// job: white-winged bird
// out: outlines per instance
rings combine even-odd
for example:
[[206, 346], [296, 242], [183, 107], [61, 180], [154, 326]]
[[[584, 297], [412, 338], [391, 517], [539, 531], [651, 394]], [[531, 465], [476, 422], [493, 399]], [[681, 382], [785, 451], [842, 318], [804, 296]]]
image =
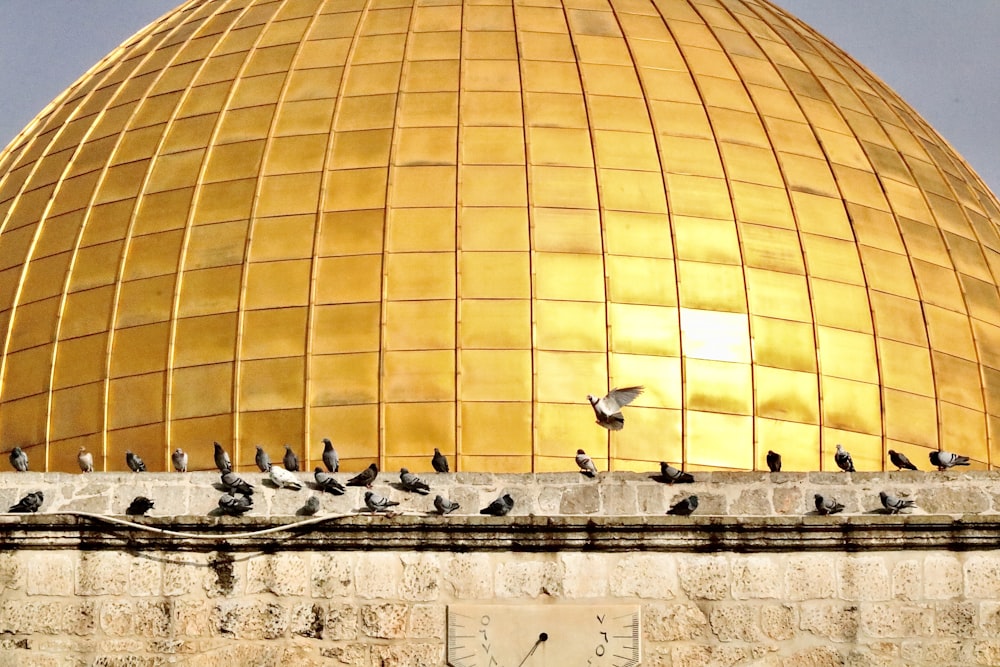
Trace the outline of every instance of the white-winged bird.
[[612, 389], [607, 395], [600, 399], [593, 395], [588, 394], [587, 399], [591, 404], [595, 413], [597, 423], [608, 430], [621, 430], [624, 425], [624, 418], [621, 412], [622, 408], [635, 400], [643, 391], [643, 386], [630, 386], [632, 387], [616, 388]]

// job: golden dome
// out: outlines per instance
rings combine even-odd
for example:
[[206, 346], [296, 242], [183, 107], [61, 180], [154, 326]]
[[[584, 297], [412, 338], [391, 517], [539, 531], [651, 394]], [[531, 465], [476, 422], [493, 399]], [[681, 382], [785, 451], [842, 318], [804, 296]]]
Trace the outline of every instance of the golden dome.
[[[788, 469], [830, 469], [836, 442], [851, 450], [860, 469], [883, 469], [886, 449], [898, 449], [927, 468], [927, 450], [942, 447], [989, 464], [1000, 412], [1000, 210], [993, 195], [948, 144], [882, 82], [805, 25], [767, 2], [752, 0], [385, 1], [381, 0], [192, 0], [124, 43], [60, 96], [0, 156], [0, 309], [3, 326], [0, 444], [27, 447], [35, 469], [73, 470], [80, 445], [97, 453], [98, 467], [123, 470], [125, 448], [140, 452], [152, 469], [167, 468], [172, 447], [185, 447], [195, 468], [211, 467], [211, 441], [224, 442], [246, 466], [260, 443], [276, 454], [287, 441], [318, 460], [322, 436], [333, 439], [350, 470], [378, 458], [384, 467], [426, 469], [437, 446], [462, 470], [568, 470], [578, 446], [612, 469], [644, 469], [663, 459], [691, 467], [762, 468], [767, 449], [781, 450]], [[648, 388], [626, 411], [627, 427], [612, 435], [596, 425], [584, 395], [631, 383]]]

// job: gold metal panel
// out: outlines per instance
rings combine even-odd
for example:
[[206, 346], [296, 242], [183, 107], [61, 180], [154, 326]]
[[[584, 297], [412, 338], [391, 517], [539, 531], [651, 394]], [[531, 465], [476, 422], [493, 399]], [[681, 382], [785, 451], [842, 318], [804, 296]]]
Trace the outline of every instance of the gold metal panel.
[[527, 143], [532, 165], [560, 165], [584, 167], [592, 167], [594, 163], [593, 148], [589, 131], [583, 128], [531, 127], [527, 134]]
[[[403, 127], [453, 127], [457, 124], [458, 112], [458, 95], [454, 92], [419, 92], [417, 93], [402, 93], [400, 103], [398, 118], [398, 126]], [[494, 93], [485, 93], [486, 96]]]
[[746, 314], [720, 312], [712, 310], [696, 310], [683, 307], [680, 312], [680, 322], [683, 354], [687, 358], [746, 363], [750, 362], [750, 344], [748, 318]]
[[932, 221], [933, 217], [927, 205], [922, 191], [916, 187], [888, 179], [883, 179], [882, 184], [893, 210], [897, 216], [905, 217], [920, 221]]
[[386, 248], [390, 253], [430, 251], [454, 251], [456, 237], [455, 208], [443, 208], [394, 209], [390, 211]]
[[[606, 354], [582, 352], [544, 351], [538, 350], [535, 357], [536, 391], [535, 400], [541, 403], [557, 402], [570, 403], [581, 403], [586, 400], [586, 393], [600, 393], [608, 389]], [[591, 387], [597, 389], [583, 389]]]
[[327, 172], [326, 192], [324, 210], [331, 211], [381, 208], [385, 206], [387, 194], [387, 177], [388, 173], [386, 168], [336, 170]]
[[[105, 376], [105, 357], [107, 346], [107, 334], [103, 332], [93, 335], [59, 341], [54, 362], [52, 387], [56, 389], [102, 380]], [[40, 352], [51, 349], [45, 347], [37, 348]], [[47, 367], [49, 362], [46, 360], [43, 367]]]
[[457, 171], [456, 166], [417, 166], [399, 167], [393, 169], [391, 178], [392, 182], [390, 205], [397, 207], [421, 207], [454, 206], [456, 201]]
[[316, 307], [314, 316], [313, 347], [313, 354], [324, 354], [367, 351], [375, 351], [379, 350], [380, 303], [363, 303], [361, 304], [341, 304]]
[[670, 174], [702, 176], [714, 178], [723, 178], [724, 174], [717, 144], [713, 139], [700, 137], [661, 135], [659, 139], [660, 158], [664, 167]]
[[361, 97], [375, 95], [395, 93], [398, 89], [400, 79], [401, 65], [399, 61], [374, 64], [351, 64], [346, 71], [346, 81], [344, 85], [342, 95], [346, 97]]
[[50, 369], [53, 350], [50, 344], [8, 354], [6, 360], [3, 393], [4, 400], [23, 397], [44, 392], [49, 389]]
[[[108, 168], [104, 175], [94, 201], [99, 204], [124, 199], [134, 198], [143, 182], [150, 160], [142, 160]], [[63, 181], [61, 185], [59, 195], [51, 212], [53, 215], [85, 206], [89, 203], [98, 173], [94, 173]], [[193, 184], [190, 177], [186, 182], [175, 182], [174, 188]], [[20, 205], [26, 204], [23, 194], [20, 198]], [[168, 186], [160, 189], [170, 189]]]
[[146, 424], [157, 424], [162, 429], [161, 423], [164, 419], [164, 377], [162, 373], [153, 373], [145, 375], [111, 379], [107, 401], [108, 417], [108, 429], [124, 428]]
[[534, 208], [533, 231], [534, 249], [539, 251], [560, 252], [602, 253], [601, 227], [599, 212], [595, 210], [542, 208]]
[[[678, 280], [680, 288], [680, 305], [685, 308], [711, 310], [741, 313], [747, 312], [747, 296], [742, 267], [698, 262], [678, 261]], [[713, 285], [713, 290], [705, 290], [704, 285]]]
[[459, 30], [421, 33], [415, 32], [410, 34], [408, 40], [409, 56], [411, 60], [449, 60], [458, 58], [461, 51], [461, 44], [462, 34]]
[[368, 405], [356, 405], [321, 407], [315, 407], [310, 410], [310, 432], [315, 436], [330, 438], [340, 455], [342, 471], [364, 469], [372, 461], [377, 460], [379, 437], [378, 406], [374, 404]]
[[58, 295], [62, 293], [64, 280], [72, 257], [72, 252], [65, 252], [47, 257], [40, 257], [36, 254], [34, 259], [26, 266], [26, 274], [23, 279], [19, 299], [21, 303], [30, 302]]
[[881, 381], [884, 386], [934, 398], [935, 393], [931, 362], [930, 352], [926, 347], [880, 339], [878, 343], [878, 350], [881, 367]]
[[359, 255], [354, 256], [323, 258], [317, 260], [318, 270], [315, 292], [315, 302], [320, 304], [331, 303], [349, 303], [371, 301], [378, 301], [381, 295], [382, 281], [382, 258], [378, 255]]
[[500, 127], [465, 127], [462, 134], [461, 156], [463, 164], [496, 165], [500, 164], [521, 165], [525, 164], [525, 144], [523, 130], [518, 128]]
[[418, 452], [425, 455], [436, 447], [444, 451], [455, 449], [456, 433], [456, 405], [451, 403], [387, 403], [384, 407], [384, 437], [383, 452], [385, 456], [413, 455]]
[[997, 287], [993, 281], [984, 281], [959, 273], [958, 275], [965, 298], [965, 302], [971, 317], [990, 322], [994, 324], [1000, 324], [1000, 296], [998, 296]]
[[533, 269], [535, 273], [535, 298], [540, 299], [567, 300], [604, 301], [604, 268], [601, 255], [536, 252], [534, 259]]
[[535, 335], [535, 345], [537, 349], [556, 350], [574, 350], [599, 352], [607, 349], [607, 326], [604, 304], [593, 302], [557, 301], [537, 300], [534, 305]]
[[832, 428], [871, 434], [882, 434], [882, 402], [878, 385], [832, 377], [823, 374], [821, 378], [821, 390], [824, 428]]
[[174, 369], [172, 376], [170, 391], [171, 397], [170, 420], [216, 415], [229, 415], [233, 409], [232, 392], [234, 365], [230, 363], [208, 365]]
[[330, 132], [335, 103], [333, 98], [287, 101], [279, 108], [274, 130], [276, 136], [290, 136], [304, 134], [325, 133]]
[[575, 128], [588, 128], [588, 112], [581, 94], [570, 94], [539, 92], [530, 92], [524, 94], [524, 104], [526, 123], [531, 126], [545, 126]]
[[244, 361], [240, 366], [239, 391], [239, 404], [241, 411], [274, 410], [284, 408], [302, 408], [304, 400], [304, 359], [300, 357], [253, 360]]
[[[645, 391], [635, 402], [629, 411], [641, 407], [678, 409], [684, 408], [681, 375], [681, 359], [677, 357], [669, 357], [635, 354], [626, 354], [616, 353], [611, 356], [611, 386], [645, 385]], [[621, 440], [616, 437], [613, 441]]]
[[174, 273], [177, 269], [183, 234], [182, 229], [133, 238], [129, 247], [122, 276], [124, 280], [130, 280]]
[[328, 137], [324, 134], [277, 137], [272, 140], [264, 166], [263, 173], [268, 174], [279, 174], [302, 171], [317, 171], [322, 169], [327, 150]]
[[[873, 291], [869, 295], [872, 310], [874, 314], [876, 329], [880, 337], [918, 345], [927, 346], [927, 324], [919, 301]], [[971, 338], [968, 347], [971, 352]], [[965, 330], [969, 330], [966, 322]]]
[[[812, 304], [817, 324], [868, 333], [873, 331], [872, 318], [872, 306], [868, 301], [869, 293], [862, 287], [837, 282], [815, 279], [809, 282], [812, 295]], [[879, 294], [888, 298], [896, 298], [885, 295]]]
[[519, 5], [515, 6], [517, 26], [520, 30], [547, 33], [567, 34], [568, 30], [564, 10], [559, 7]]
[[[255, 221], [253, 229], [253, 242], [250, 247], [250, 262], [261, 262], [290, 259], [306, 259], [312, 257], [316, 221], [314, 214], [260, 219]], [[232, 253], [242, 255], [243, 238], [238, 236], [234, 239], [235, 247]]]
[[987, 436], [987, 419], [980, 411], [966, 408], [946, 403], [940, 403], [940, 419], [941, 423], [940, 444], [941, 449], [955, 452], [959, 451], [975, 460], [982, 461], [989, 460]]
[[607, 455], [608, 437], [606, 431], [595, 423], [593, 412], [584, 394], [571, 404], [555, 404], [544, 402], [537, 403], [537, 414], [535, 421], [537, 432], [535, 438], [536, 447], [535, 456], [567, 456], [575, 453], [577, 448], [582, 448], [593, 456]]
[[597, 130], [594, 134], [594, 149], [596, 153], [598, 165], [603, 168], [655, 171], [662, 188], [662, 177], [660, 173], [660, 162], [654, 137], [650, 134], [604, 130]]
[[810, 321], [813, 315], [810, 300], [810, 293], [804, 276], [749, 268], [745, 272], [747, 284], [747, 295], [750, 312], [785, 319], [801, 321]]
[[314, 212], [320, 199], [319, 195], [321, 175], [317, 172], [266, 176], [261, 179], [261, 185], [256, 214], [262, 217]]
[[460, 257], [459, 268], [461, 297], [466, 298], [531, 298], [531, 274], [528, 256], [524, 253], [498, 252], [463, 252]]
[[240, 357], [244, 359], [249, 359], [304, 355], [306, 347], [306, 330], [307, 308], [276, 308], [265, 310], [247, 310], [244, 315]]
[[386, 95], [373, 95], [350, 98], [340, 98], [340, 107], [335, 119], [335, 131], [342, 131], [361, 130], [392, 127], [396, 112], [397, 94]]
[[386, 282], [385, 299], [392, 300], [454, 299], [456, 292], [455, 257], [454, 253], [397, 253], [386, 256]]
[[816, 425], [770, 419], [755, 417], [756, 453], [755, 470], [767, 470], [766, 455], [768, 450], [778, 451], [782, 452], [782, 471], [804, 471], [809, 472], [821, 469], [820, 458], [820, 430]]
[[357, 64], [398, 62], [403, 60], [406, 35], [401, 33], [383, 35], [365, 36], [357, 39], [353, 46], [353, 52], [350, 63], [352, 68]]
[[944, 232], [945, 239], [950, 251], [950, 255], [959, 274], [964, 274], [989, 283], [993, 282], [989, 266], [985, 258], [986, 250], [977, 242], [968, 238], [948, 232]]
[[761, 366], [756, 366], [754, 375], [756, 415], [781, 420], [789, 420], [800, 423], [819, 424], [819, 382], [815, 374]]
[[674, 356], [680, 356], [680, 329], [678, 308], [673, 307], [653, 306], [612, 303], [608, 305], [609, 313], [609, 349], [614, 352], [623, 353]]
[[[808, 272], [811, 277], [832, 280], [849, 284], [864, 285], [867, 274], [862, 273], [857, 247], [854, 243], [812, 234], [800, 234]], [[862, 258], [867, 260], [866, 249], [862, 248]], [[869, 262], [865, 261], [865, 268], [868, 268]]]
[[[104, 413], [103, 407], [105, 395], [103, 381], [52, 392], [52, 409], [50, 417], [50, 437], [54, 440], [98, 432], [102, 429]], [[17, 424], [13, 421], [19, 411], [21, 417], [20, 424], [13, 427], [23, 432], [42, 421], [28, 418], [25, 409], [32, 407], [43, 410], [47, 396], [40, 396], [22, 401], [4, 402], [3, 409], [11, 419], [4, 419], [4, 435], [7, 436], [12, 425]]]
[[572, 167], [532, 166], [529, 171], [529, 184], [533, 205], [542, 207], [589, 208], [598, 208], [598, 199], [594, 170]]
[[250, 142], [264, 139], [268, 134], [275, 110], [275, 104], [228, 110], [223, 114], [215, 144], [224, 144], [236, 142]]
[[429, 351], [384, 351], [383, 356], [383, 378], [382, 400], [387, 402], [454, 401], [456, 376], [455, 369], [455, 350], [431, 350]]
[[183, 188], [164, 192], [144, 195], [138, 205], [131, 233], [136, 236], [185, 227], [195, 188]]
[[608, 300], [618, 303], [631, 303], [652, 305], [677, 306], [677, 280], [674, 273], [674, 261], [654, 258], [608, 255], [606, 261]]
[[581, 85], [576, 64], [569, 62], [534, 61], [523, 61], [521, 69], [522, 87], [525, 91], [544, 93], [565, 93], [575, 95], [581, 95]]
[[809, 193], [790, 191], [789, 193], [795, 210], [799, 231], [844, 240], [855, 244], [855, 239], [846, 212], [843, 200], [832, 197], [816, 195]]
[[752, 401], [753, 397], [751, 371], [750, 365], [699, 359], [686, 358], [684, 362], [685, 374], [685, 397], [684, 406], [689, 411], [698, 410], [736, 414], [753, 414]]
[[111, 285], [94, 289], [67, 294], [64, 309], [61, 317], [59, 334], [61, 338], [70, 338], [104, 331], [108, 327], [114, 295], [114, 289]]
[[934, 351], [932, 355], [932, 362], [934, 370], [934, 382], [937, 396], [940, 400], [949, 402], [982, 411], [984, 410], [983, 385], [988, 383], [981, 379], [977, 363]]
[[451, 300], [429, 301], [389, 301], [384, 304], [385, 314], [384, 331], [384, 349], [391, 350], [448, 349], [455, 348], [455, 302]]
[[311, 260], [289, 260], [287, 261], [252, 263], [247, 266], [245, 308], [250, 309], [276, 308], [308, 304], [309, 296]]
[[733, 447], [730, 443], [740, 442], [745, 443], [752, 442], [753, 434], [753, 418], [748, 416], [702, 412], [695, 410], [688, 410], [685, 434], [686, 444], [687, 464], [740, 469], [750, 469], [753, 465], [753, 453], [750, 447]]
[[[123, 135], [110, 163], [114, 165], [128, 163], [150, 158], [156, 153], [167, 124], [159, 124], [154, 126], [128, 131]], [[108, 138], [97, 141], [91, 141], [84, 144], [78, 156], [74, 158], [69, 174], [73, 176], [101, 168], [108, 159], [108, 149], [113, 147], [114, 138]], [[201, 143], [188, 148], [207, 145], [208, 141], [203, 139]]]
[[872, 208], [883, 209], [887, 208], [880, 182], [876, 176], [870, 172], [833, 165], [837, 180], [845, 200]]
[[111, 358], [111, 377], [114, 378], [164, 369], [166, 365], [169, 340], [169, 323], [163, 322], [114, 331]]
[[249, 218], [256, 188], [256, 179], [245, 179], [240, 181], [230, 181], [213, 184], [205, 184], [200, 188], [200, 192], [193, 215], [193, 225], [215, 222]]
[[600, 169], [598, 174], [603, 200], [601, 205], [611, 210], [636, 211], [666, 214], [667, 210], [662, 176], [657, 173]]
[[934, 399], [887, 388], [884, 391], [884, 405], [886, 437], [931, 448], [938, 448], [938, 417]]
[[862, 257], [869, 289], [886, 292], [913, 299], [919, 299], [914, 279], [913, 270], [906, 256], [864, 246], [858, 246]]
[[821, 372], [825, 375], [874, 383], [879, 380], [873, 335], [820, 326], [817, 329], [818, 349]]
[[[530, 402], [513, 403], [509, 402], [462, 402], [461, 407], [461, 450], [464, 456], [473, 455], [494, 456], [502, 452], [505, 459], [520, 456], [529, 457], [532, 453], [532, 406]], [[484, 469], [478, 466], [469, 468], [460, 468], [466, 470], [480, 470]], [[530, 458], [526, 466], [530, 471]]]
[[923, 309], [932, 349], [973, 361], [977, 360], [976, 350], [978, 346], [974, 342], [969, 318], [964, 314], [927, 304]]
[[412, 28], [415, 33], [450, 31], [461, 30], [462, 14], [460, 6], [441, 6], [427, 5], [415, 8], [412, 23]]
[[727, 142], [721, 142], [720, 146], [729, 179], [774, 187], [784, 187], [782, 176], [772, 150], [765, 148], [744, 145]]
[[459, 210], [459, 225], [462, 233], [458, 240], [463, 250], [483, 250], [487, 251], [518, 250], [527, 250], [529, 246], [528, 237], [529, 228], [526, 208], [468, 208], [464, 207]]
[[917, 281], [924, 302], [959, 311], [964, 310], [964, 305], [961, 288], [958, 283], [957, 277], [953, 269], [938, 266], [914, 258], [911, 262]]
[[460, 347], [465, 348], [496, 349], [531, 348], [531, 302], [527, 300], [476, 300], [463, 298], [460, 303]]
[[682, 175], [671, 173], [667, 175], [668, 195], [672, 210], [676, 214], [697, 217], [723, 219], [733, 219], [733, 209], [728, 189], [725, 181], [721, 179]]
[[891, 445], [893, 441], [887, 439], [884, 443], [881, 436], [831, 428], [823, 426], [822, 435], [821, 470], [841, 472], [834, 461], [836, 444], [842, 444], [852, 455], [856, 468], [862, 471], [881, 471], [884, 467], [884, 449]]
[[382, 207], [373, 209], [323, 213], [320, 223], [320, 236], [316, 251], [318, 256], [365, 254], [381, 254], [383, 247], [383, 232], [385, 211]]
[[552, 61], [575, 62], [575, 55], [572, 42], [568, 34], [562, 33], [548, 33], [521, 31], [518, 35], [519, 44], [521, 56], [525, 63], [533, 61]]
[[[459, 201], [464, 206], [474, 206], [495, 207], [499, 206], [516, 207], [523, 207], [527, 205], [527, 187], [524, 166], [463, 166], [461, 174], [461, 181], [459, 185]], [[454, 188], [450, 193], [454, 197]]]
[[901, 236], [894, 217], [890, 214], [883, 211], [848, 204], [848, 206], [855, 235], [859, 243], [881, 249], [901, 254], [906, 252]]
[[463, 90], [476, 91], [517, 91], [521, 90], [519, 68], [516, 60], [465, 60], [462, 69], [462, 84]]
[[145, 192], [155, 192], [193, 186], [197, 183], [200, 170], [205, 152], [205, 148], [166, 155], [161, 155], [154, 161], [148, 181], [145, 185]]
[[[456, 161], [457, 147], [457, 128], [439, 127], [441, 128], [403, 128], [396, 133], [398, 144], [393, 158], [396, 166], [454, 165]], [[388, 155], [388, 137], [387, 135], [386, 150], [386, 163]]]
[[174, 367], [190, 366], [231, 360], [235, 358], [237, 319], [236, 312], [216, 315], [177, 319], [176, 328], [172, 351], [174, 356], [172, 362]]
[[325, 355], [317, 355], [312, 357], [310, 366], [309, 405], [314, 406], [347, 405], [377, 403], [379, 395], [379, 356], [377, 352]]
[[265, 74], [270, 74], [287, 71], [297, 50], [297, 46], [292, 44], [254, 49], [246, 65], [241, 74], [246, 77], [250, 77]]
[[942, 266], [951, 266], [951, 259], [942, 238], [941, 231], [938, 227], [899, 217], [898, 221], [907, 250], [910, 256]]
[[[247, 471], [255, 467], [252, 463], [255, 452], [255, 445], [263, 443], [269, 450], [279, 443], [288, 443], [297, 448], [304, 439], [304, 410], [300, 409], [291, 409], [241, 412], [238, 417], [240, 424], [240, 440], [238, 444], [238, 459]], [[276, 454], [272, 449], [272, 455]]]
[[168, 275], [158, 277], [125, 282], [121, 283], [121, 289], [118, 302], [117, 319], [115, 323], [116, 328], [123, 328], [136, 325], [169, 320], [172, 314], [174, 292], [176, 275]]
[[181, 289], [178, 307], [178, 317], [185, 317], [235, 311], [238, 304], [242, 274], [242, 266], [230, 266], [194, 271], [185, 271], [181, 283]]
[[[605, 247], [608, 254], [669, 258], [674, 256], [669, 220], [664, 216], [646, 213], [606, 211], [604, 215]], [[536, 210], [536, 224], [539, 215]]]
[[459, 371], [461, 382], [460, 401], [525, 401], [530, 403], [532, 396], [532, 359], [530, 350], [462, 350], [460, 354]]
[[742, 254], [744, 262], [748, 267], [754, 267], [787, 273], [804, 274], [803, 254], [798, 236], [794, 231], [753, 224], [739, 223], [739, 234], [742, 245]]

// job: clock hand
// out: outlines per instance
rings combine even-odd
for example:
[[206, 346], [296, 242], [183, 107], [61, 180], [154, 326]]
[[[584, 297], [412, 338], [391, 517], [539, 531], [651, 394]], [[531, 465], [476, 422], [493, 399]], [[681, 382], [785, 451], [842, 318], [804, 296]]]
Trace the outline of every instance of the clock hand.
[[535, 651], [540, 643], [547, 641], [548, 637], [548, 633], [542, 632], [539, 637], [526, 656], [522, 660], [517, 667], [522, 667], [527, 660]]

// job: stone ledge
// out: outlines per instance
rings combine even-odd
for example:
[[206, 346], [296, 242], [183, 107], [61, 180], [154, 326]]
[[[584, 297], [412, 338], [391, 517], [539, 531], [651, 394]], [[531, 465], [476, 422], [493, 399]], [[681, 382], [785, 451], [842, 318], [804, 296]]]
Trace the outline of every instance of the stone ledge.
[[[904, 549], [993, 550], [1000, 541], [1000, 516], [889, 515], [766, 517], [695, 516], [687, 518], [667, 516], [604, 517], [574, 516], [451, 517], [400, 515], [336, 515], [299, 521], [260, 517], [213, 517], [139, 518], [132, 527], [116, 524], [102, 518], [72, 514], [0, 515], [0, 550], [35, 549], [229, 551], [424, 551], [461, 552], [476, 551], [552, 552], [567, 551], [602, 552], [639, 551], [704, 552], [765, 552], [895, 550]], [[186, 534], [181, 536], [154, 531], [174, 531]]]

